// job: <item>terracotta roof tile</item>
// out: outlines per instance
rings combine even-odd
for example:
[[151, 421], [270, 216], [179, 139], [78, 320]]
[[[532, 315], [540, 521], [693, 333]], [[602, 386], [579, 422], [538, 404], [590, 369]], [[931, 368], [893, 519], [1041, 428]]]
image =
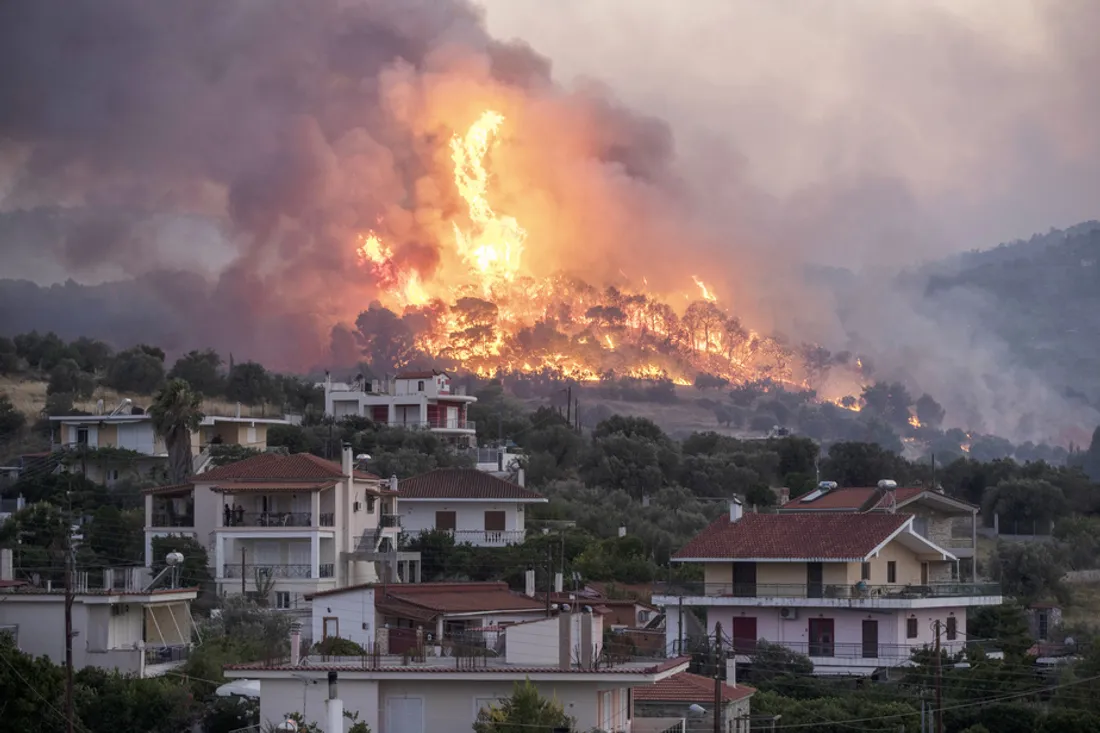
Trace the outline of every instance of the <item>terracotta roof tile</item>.
[[140, 490], [142, 494], [164, 495], [179, 494], [184, 494], [194, 490], [194, 484], [190, 483], [146, 487]]
[[260, 481], [250, 481], [246, 482], [220, 482], [216, 485], [211, 487], [213, 491], [221, 493], [239, 493], [253, 491], [317, 491], [334, 487], [336, 482], [329, 481], [307, 482], [279, 481], [266, 482]]
[[[782, 510], [814, 510], [857, 511], [865, 509], [864, 505], [878, 494], [879, 489], [875, 487], [851, 487], [833, 489], [818, 498], [811, 501], [803, 501], [803, 497], [792, 499], [782, 506]], [[910, 500], [922, 493], [925, 489], [921, 487], [899, 487], [895, 489], [896, 501], [899, 503]]]
[[674, 559], [738, 559], [845, 560], [852, 561], [865, 556], [911, 519], [909, 514], [871, 513], [867, 514], [812, 512], [779, 514], [745, 514], [739, 521], [731, 523], [728, 514], [718, 518], [674, 555]]
[[334, 589], [311, 594], [310, 599], [317, 599], [374, 588], [378, 607], [388, 606], [396, 612], [392, 615], [422, 615], [426, 618], [433, 618], [437, 615], [449, 613], [467, 613], [480, 611], [495, 612], [506, 610], [545, 610], [545, 601], [511, 590], [506, 582], [435, 582], [408, 584], [366, 584]]
[[[264, 453], [246, 459], [212, 469], [196, 476], [194, 480], [201, 483], [215, 483], [220, 481], [289, 480], [303, 480], [340, 479], [345, 478], [341, 464], [307, 453], [299, 453], [288, 455], [273, 453]], [[354, 478], [362, 480], [380, 480], [376, 475], [361, 471], [354, 471]]]
[[[681, 672], [649, 685], [632, 688], [634, 701], [692, 703], [713, 704], [715, 696], [714, 683], [713, 679], [687, 672]], [[731, 702], [747, 698], [756, 692], [755, 688], [741, 684], [734, 686], [722, 683], [722, 695], [725, 702]]]
[[546, 502], [545, 498], [536, 492], [479, 470], [470, 468], [442, 468], [400, 481], [398, 485], [400, 499], [445, 500], [460, 500], [495, 499], [517, 501]]

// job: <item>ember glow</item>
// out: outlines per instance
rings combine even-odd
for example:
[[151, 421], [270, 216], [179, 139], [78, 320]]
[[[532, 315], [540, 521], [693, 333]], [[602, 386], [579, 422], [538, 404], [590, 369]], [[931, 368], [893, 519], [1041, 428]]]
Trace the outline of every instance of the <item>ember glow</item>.
[[[415, 350], [448, 367], [459, 367], [486, 376], [502, 373], [539, 373], [591, 382], [612, 375], [689, 385], [701, 371], [738, 383], [765, 378], [784, 383], [801, 384], [792, 352], [774, 339], [750, 330], [722, 306], [711, 287], [694, 275], [684, 284], [696, 297], [683, 295], [684, 290], [662, 296], [651, 293], [649, 275], [635, 270], [636, 285], [619, 267], [620, 282], [600, 287], [560, 273], [539, 273], [524, 259], [528, 249], [548, 245], [528, 239], [528, 233], [517, 219], [494, 208], [492, 155], [502, 144], [507, 121], [504, 115], [491, 109], [483, 112], [464, 133], [455, 133], [449, 142], [454, 188], [466, 208], [450, 217], [452, 263], [427, 275], [394, 255], [396, 248], [373, 230], [360, 235], [355, 246], [360, 264], [377, 286], [380, 303], [399, 316], [416, 319]], [[687, 306], [679, 313], [668, 302], [686, 298]]]

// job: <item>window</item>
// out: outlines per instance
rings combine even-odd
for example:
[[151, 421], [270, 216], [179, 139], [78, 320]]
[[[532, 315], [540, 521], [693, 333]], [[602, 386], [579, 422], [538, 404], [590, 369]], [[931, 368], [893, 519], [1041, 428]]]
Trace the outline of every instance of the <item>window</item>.
[[84, 445], [88, 444], [89, 440], [89, 432], [87, 428], [78, 428], [76, 432], [76, 442], [79, 444]]
[[275, 597], [275, 608], [281, 610], [286, 610], [291, 608], [291, 594], [287, 591], [277, 591], [274, 593]]
[[1038, 628], [1038, 639], [1043, 641], [1047, 640], [1049, 631], [1049, 618], [1046, 611], [1041, 611], [1037, 614]]
[[456, 528], [456, 511], [437, 511], [435, 514], [435, 529], [443, 531], [454, 531]]
[[907, 639], [914, 639], [918, 637], [918, 620], [912, 617], [907, 619]]
[[419, 380], [417, 384], [417, 388], [418, 392], [424, 392], [425, 390], [425, 383], [423, 380]]
[[871, 563], [867, 562], [863, 562], [861, 565], [861, 580], [870, 581], [871, 577]]
[[946, 637], [948, 641], [955, 641], [957, 638], [957, 618], [952, 616], [947, 618], [946, 623]]
[[334, 638], [339, 637], [339, 619], [336, 617], [327, 616], [323, 618], [323, 627], [322, 631], [323, 639]]
[[897, 582], [897, 566], [895, 561], [887, 561], [887, 582], [892, 584]]
[[506, 527], [506, 515], [504, 511], [484, 511], [484, 529], [487, 531], [504, 531]]

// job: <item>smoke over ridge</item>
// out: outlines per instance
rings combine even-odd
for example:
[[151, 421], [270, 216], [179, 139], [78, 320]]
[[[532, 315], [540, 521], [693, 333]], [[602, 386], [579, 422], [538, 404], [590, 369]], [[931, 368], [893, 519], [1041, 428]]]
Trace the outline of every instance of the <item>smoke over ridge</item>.
[[[602, 83], [584, 80], [565, 90], [551, 78], [551, 62], [521, 42], [501, 42], [488, 35], [480, 9], [460, 0], [346, 0], [156, 3], [133, 0], [40, 1], [0, 7], [0, 248], [9, 274], [48, 282], [66, 274], [98, 286], [4, 291], [0, 314], [4, 323], [95, 335], [119, 342], [147, 339], [173, 350], [209, 345], [282, 368], [306, 368], [329, 361], [332, 325], [352, 322], [380, 292], [357, 262], [354, 241], [364, 230], [376, 230], [394, 249], [394, 259], [428, 277], [456, 266], [451, 222], [464, 208], [453, 188], [447, 141], [491, 107], [509, 120], [492, 160], [494, 205], [523, 223], [529, 239], [524, 265], [535, 275], [567, 271], [598, 285], [645, 277], [657, 289], [680, 290], [695, 271], [718, 283], [723, 301], [755, 327], [875, 355], [879, 375], [905, 379], [990, 429], [1018, 435], [1020, 415], [1033, 411], [1051, 418], [1035, 434], [1054, 434], [1067, 406], [1039, 377], [1021, 369], [1006, 372], [1002, 345], [950, 316], [958, 306], [979, 312], [971, 302], [935, 304], [938, 313], [917, 312], [910, 294], [895, 289], [875, 271], [840, 292], [805, 283], [800, 268], [810, 261], [897, 263], [883, 252], [951, 251], [943, 227], [919, 214], [922, 205], [951, 188], [939, 186], [949, 170], [939, 157], [912, 180], [900, 176], [916, 157], [892, 156], [883, 172], [866, 172], [879, 140], [839, 158], [802, 187], [765, 186], [754, 170], [766, 165], [707, 125], [684, 123], [711, 103], [724, 120], [740, 115], [760, 126], [761, 112], [733, 110], [711, 90], [700, 90], [693, 105], [647, 104], [638, 73], [632, 81], [639, 113], [626, 108]], [[1096, 158], [1096, 138], [1071, 123], [1100, 111], [1069, 74], [1052, 100], [1074, 105], [1070, 113], [1021, 121], [1022, 129], [998, 131], [1036, 153]], [[973, 71], [961, 88], [974, 89], [1022, 69], [1011, 64], [976, 63], [996, 54], [982, 46], [967, 50], [965, 24], [936, 17], [953, 41], [950, 59]], [[1071, 32], [1088, 22], [1088, 6], [1067, 1], [1045, 26], [1061, 45], [1066, 71], [1096, 67]], [[607, 64], [615, 88], [632, 88], [629, 72]], [[777, 162], [774, 179], [791, 179], [789, 157]], [[554, 9], [555, 23], [569, 22], [575, 3]], [[1060, 119], [1052, 137], [1035, 131], [1051, 119]], [[829, 129], [839, 137], [847, 118], [836, 116]], [[779, 121], [785, 108], [777, 104], [766, 108]], [[659, 99], [660, 78], [646, 92]]]

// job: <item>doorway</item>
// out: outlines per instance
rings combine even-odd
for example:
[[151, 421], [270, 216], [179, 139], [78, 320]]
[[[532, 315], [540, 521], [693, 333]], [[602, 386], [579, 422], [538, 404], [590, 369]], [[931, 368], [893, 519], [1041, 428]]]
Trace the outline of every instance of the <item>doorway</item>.
[[809, 657], [834, 657], [834, 619], [809, 619]]
[[747, 562], [734, 562], [732, 574], [733, 586], [733, 595], [736, 597], [756, 597], [757, 591], [757, 569], [755, 563]]
[[862, 658], [878, 658], [878, 620], [862, 620]]
[[822, 598], [824, 589], [823, 578], [823, 563], [817, 562], [807, 563], [807, 598]]

